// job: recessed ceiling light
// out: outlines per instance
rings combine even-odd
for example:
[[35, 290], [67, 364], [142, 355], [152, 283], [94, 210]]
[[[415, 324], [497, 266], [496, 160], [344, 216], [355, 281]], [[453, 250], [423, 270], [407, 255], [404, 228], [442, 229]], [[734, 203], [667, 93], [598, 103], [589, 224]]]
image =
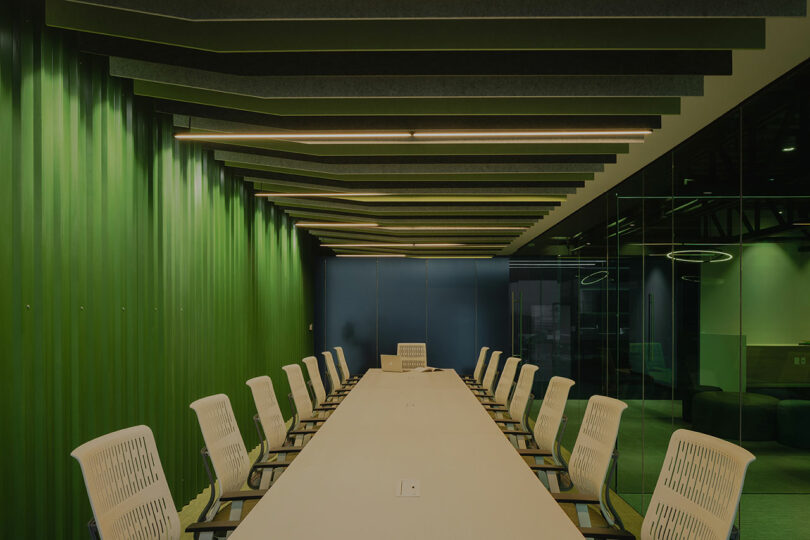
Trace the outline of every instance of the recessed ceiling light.
[[391, 242], [389, 243], [329, 243], [321, 244], [321, 247], [334, 248], [375, 248], [382, 247], [433, 248], [456, 247], [461, 247], [469, 249], [490, 249], [506, 247], [507, 244], [488, 244], [466, 243], [403, 243]]
[[344, 228], [363, 228], [378, 227], [378, 223], [358, 222], [348, 222], [344, 223], [340, 222], [297, 222], [294, 226], [305, 228], [333, 228], [337, 227]]
[[276, 193], [263, 192], [254, 194], [257, 197], [273, 198], [282, 197], [292, 197], [296, 198], [301, 197], [360, 197], [383, 196], [387, 195], [386, 193], [364, 192], [358, 192], [354, 193], [348, 192], [336, 192], [332, 193], [314, 192], [292, 193]]
[[781, 149], [783, 153], [784, 152], [791, 152], [796, 150], [796, 147], [794, 146], [786, 146]]
[[[554, 138], [580, 138], [584, 142], [592, 142], [587, 138], [598, 137], [618, 138], [623, 137], [642, 137], [653, 132], [649, 129], [613, 129], [591, 130], [582, 130], [462, 130], [448, 131], [436, 130], [414, 131], [378, 131], [374, 132], [352, 131], [283, 131], [244, 133], [187, 132], [174, 134], [177, 140], [201, 140], [205, 141], [228, 140], [320, 140], [324, 141], [335, 140], [353, 140], [368, 141], [390, 139], [404, 140], [455, 139], [483, 140], [490, 139], [535, 139], [540, 140]], [[633, 139], [629, 142], [642, 142], [643, 139]]]
[[404, 254], [397, 254], [382, 253], [378, 254], [337, 254], [336, 257], [347, 258], [403, 258], [407, 256]]
[[455, 230], [484, 231], [498, 231], [502, 230], [519, 231], [527, 230], [527, 227], [509, 226], [384, 226], [379, 228], [384, 230], [405, 231], [411, 230], [434, 231], [451, 231]]

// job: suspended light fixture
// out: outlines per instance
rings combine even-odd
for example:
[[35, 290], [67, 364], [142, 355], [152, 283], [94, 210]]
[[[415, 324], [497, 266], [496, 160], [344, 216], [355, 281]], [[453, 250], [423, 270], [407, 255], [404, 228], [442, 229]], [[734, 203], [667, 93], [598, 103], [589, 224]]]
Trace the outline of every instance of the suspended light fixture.
[[666, 254], [667, 258], [674, 261], [690, 263], [707, 263], [725, 262], [729, 261], [734, 257], [729, 253], [716, 250], [692, 249], [687, 250], [678, 250], [672, 251]]

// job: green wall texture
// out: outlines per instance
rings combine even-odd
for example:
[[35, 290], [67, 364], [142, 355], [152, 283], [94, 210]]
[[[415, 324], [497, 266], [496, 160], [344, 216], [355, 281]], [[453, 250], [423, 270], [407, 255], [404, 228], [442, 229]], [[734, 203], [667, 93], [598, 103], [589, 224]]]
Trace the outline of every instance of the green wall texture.
[[115, 429], [144, 423], [154, 430], [166, 474], [178, 508], [207, 485], [198, 452], [203, 443], [189, 402], [204, 395], [222, 392], [230, 396], [248, 449], [258, 444], [251, 418], [255, 411], [245, 379], [264, 373], [273, 377], [280, 396], [289, 391], [280, 367], [312, 353], [308, 249], [283, 213], [255, 197], [242, 181], [233, 178], [201, 148], [174, 142], [169, 120], [154, 114], [148, 101], [139, 101], [125, 82], [108, 77], [105, 60], [77, 53], [71, 34], [45, 29], [0, 7], [0, 326], [4, 412], [2, 428], [4, 534], [19, 538], [84, 538], [91, 513], [77, 463], [68, 454], [82, 442]]

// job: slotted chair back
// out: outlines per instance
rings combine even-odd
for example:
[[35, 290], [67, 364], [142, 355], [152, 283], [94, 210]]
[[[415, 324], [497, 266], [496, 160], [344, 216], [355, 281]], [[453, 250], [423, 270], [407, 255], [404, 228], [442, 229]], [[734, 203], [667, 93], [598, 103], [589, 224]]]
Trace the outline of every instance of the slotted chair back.
[[529, 399], [531, 395], [531, 391], [538, 366], [531, 364], [525, 364], [521, 369], [509, 408], [509, 415], [514, 420], [519, 421], [523, 424], [529, 403]]
[[301, 368], [298, 364], [291, 364], [282, 367], [287, 376], [298, 418], [310, 418], [313, 414], [313, 409], [312, 404], [303, 375]]
[[268, 376], [259, 376], [246, 381], [251, 390], [265, 437], [269, 447], [278, 447], [282, 446], [286, 438], [286, 425], [275, 394], [271, 378]]
[[70, 455], [79, 462], [99, 535], [104, 540], [127, 540], [133, 538], [157, 538], [173, 540], [181, 538], [181, 524], [162, 467], [152, 431], [149, 427], [142, 425], [116, 431], [92, 440], [76, 448]]
[[488, 365], [481, 383], [481, 385], [484, 390], [491, 391], [493, 386], [495, 377], [497, 373], [499, 365], [500, 357], [502, 353], [501, 351], [493, 351], [490, 358]]
[[506, 405], [509, 399], [513, 384], [514, 383], [518, 365], [521, 361], [520, 358], [514, 357], [508, 357], [505, 363], [494, 394], [494, 401], [499, 404]]
[[655, 489], [642, 525], [641, 540], [654, 540], [668, 538], [696, 538], [708, 540], [726, 540], [730, 536], [747, 469], [756, 456], [732, 443], [701, 433], [680, 429], [673, 433]]
[[331, 389], [333, 392], [342, 386], [342, 382], [337, 369], [335, 365], [334, 359], [331, 352], [325, 351], [321, 354], [323, 354], [328, 376], [330, 381]]
[[247, 480], [251, 467], [251, 462], [248, 455], [237, 423], [228, 396], [224, 394], [218, 394], [198, 399], [190, 404], [190, 408], [195, 411], [207, 450], [215, 472], [221, 493], [226, 492], [239, 491]]
[[402, 360], [402, 369], [412, 369], [427, 366], [426, 351], [426, 343], [398, 343], [397, 348], [397, 356]]
[[564, 377], [554, 376], [550, 380], [535, 423], [533, 434], [539, 449], [556, 455], [555, 445], [565, 409], [570, 389], [576, 383], [572, 380]]
[[318, 364], [318, 359], [314, 356], [304, 357], [302, 361], [306, 366], [315, 396], [316, 401], [315, 405], [318, 406], [326, 401], [326, 394]]
[[484, 346], [480, 350], [473, 374], [473, 379], [477, 382], [481, 383], [481, 378], [483, 374], [485, 363], [486, 365], [486, 358], [489, 347]]
[[581, 494], [603, 501], [603, 488], [613, 455], [622, 413], [628, 407], [624, 402], [604, 396], [594, 395], [589, 399], [571, 456], [568, 468], [571, 480]]
[[336, 346], [334, 348], [338, 356], [338, 364], [341, 374], [341, 380], [344, 385], [351, 376], [351, 374], [348, 367], [343, 349], [341, 346]]

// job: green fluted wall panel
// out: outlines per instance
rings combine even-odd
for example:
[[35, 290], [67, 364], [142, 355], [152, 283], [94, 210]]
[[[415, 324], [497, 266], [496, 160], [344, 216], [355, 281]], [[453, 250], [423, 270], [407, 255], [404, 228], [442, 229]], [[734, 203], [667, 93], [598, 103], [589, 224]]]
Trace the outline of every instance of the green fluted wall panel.
[[[200, 147], [174, 142], [169, 119], [152, 114], [149, 104], [135, 97], [126, 82], [108, 77], [104, 61], [77, 53], [68, 34], [40, 28], [0, 9], [0, 313], [4, 418], [2, 425], [5, 492], [3, 507], [5, 535], [21, 538], [82, 538], [91, 513], [78, 466], [68, 453], [84, 441], [112, 430], [143, 423], [154, 429], [164, 468], [178, 508], [207, 485], [198, 452], [203, 442], [189, 403], [200, 396], [222, 392], [230, 396], [248, 448], [258, 444], [251, 418], [255, 410], [245, 379], [269, 373], [280, 396], [289, 392], [280, 366], [312, 353], [309, 250], [283, 213], [264, 201], [257, 201], [247, 184], [233, 178]], [[285, 415], [290, 415], [286, 398], [281, 400]]]

